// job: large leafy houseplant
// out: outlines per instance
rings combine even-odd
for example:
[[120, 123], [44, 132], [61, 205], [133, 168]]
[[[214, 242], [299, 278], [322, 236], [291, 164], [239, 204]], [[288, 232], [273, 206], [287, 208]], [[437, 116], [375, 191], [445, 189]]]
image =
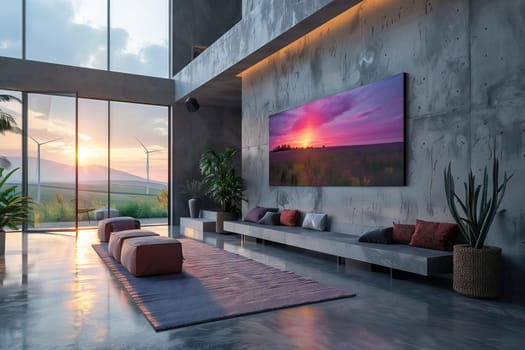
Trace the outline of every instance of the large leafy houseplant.
[[19, 225], [28, 220], [28, 216], [31, 210], [32, 210], [30, 197], [22, 196], [16, 185], [7, 185], [7, 181], [14, 173], [18, 168], [12, 170], [3, 177], [4, 168], [0, 167], [0, 235], [1, 233], [0, 242], [0, 255], [3, 255], [5, 251], [5, 233], [4, 228], [10, 228], [17, 231]]
[[512, 177], [505, 172], [501, 182], [499, 172], [499, 161], [493, 153], [492, 175], [490, 179], [487, 166], [485, 166], [481, 183], [477, 182], [472, 170], [468, 174], [467, 181], [463, 183], [464, 193], [463, 199], [456, 191], [450, 163], [444, 173], [444, 181], [447, 203], [451, 213], [467, 243], [454, 245], [453, 260], [453, 288], [456, 292], [470, 297], [483, 298], [494, 298], [500, 296], [502, 292], [501, 283], [501, 248], [485, 245], [485, 240], [504, 196], [507, 185]]
[[461, 233], [469, 245], [474, 248], [479, 249], [483, 247], [485, 240], [505, 193], [506, 187], [513, 174], [509, 175], [505, 172], [501, 184], [499, 173], [499, 161], [493, 153], [492, 178], [493, 179], [489, 180], [487, 165], [484, 169], [482, 184], [476, 183], [476, 178], [471, 170], [468, 175], [468, 179], [463, 185], [465, 193], [462, 200], [456, 191], [450, 162], [444, 173], [444, 180], [447, 203], [452, 216], [456, 222]]
[[243, 178], [236, 174], [234, 163], [235, 157], [238, 153], [237, 149], [230, 147], [221, 153], [216, 151], [211, 148], [207, 148], [200, 158], [200, 170], [203, 177], [203, 181], [206, 187], [208, 195], [220, 205], [222, 210], [236, 214], [240, 214], [241, 202], [243, 197], [244, 183]]

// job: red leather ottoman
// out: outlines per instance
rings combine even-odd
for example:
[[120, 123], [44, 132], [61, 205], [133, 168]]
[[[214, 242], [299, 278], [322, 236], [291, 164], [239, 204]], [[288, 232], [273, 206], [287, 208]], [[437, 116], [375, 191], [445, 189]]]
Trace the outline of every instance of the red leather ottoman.
[[140, 229], [135, 229], [131, 230], [127, 230], [116, 232], [112, 232], [109, 239], [108, 250], [110, 255], [113, 256], [119, 263], [121, 260], [121, 251], [122, 245], [125, 240], [129, 238], [143, 237], [150, 236], [159, 236], [159, 234], [151, 231]]
[[141, 227], [140, 221], [134, 218], [130, 217], [115, 217], [102, 220], [98, 223], [98, 237], [101, 242], [108, 242], [112, 231], [113, 232], [134, 229], [140, 229]]
[[136, 276], [146, 276], [173, 273], [180, 273], [182, 270], [182, 246], [180, 242], [173, 238], [157, 236], [131, 238], [124, 240], [121, 252], [121, 264], [131, 273]]

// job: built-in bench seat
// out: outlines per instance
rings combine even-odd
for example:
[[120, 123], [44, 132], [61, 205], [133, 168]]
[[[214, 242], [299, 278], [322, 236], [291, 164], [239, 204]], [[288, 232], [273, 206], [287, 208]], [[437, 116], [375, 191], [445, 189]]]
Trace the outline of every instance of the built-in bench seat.
[[264, 225], [241, 221], [224, 221], [224, 230], [242, 235], [261, 239], [344, 258], [351, 259], [426, 276], [452, 272], [452, 252], [422, 248], [401, 244], [358, 243], [359, 236], [355, 235], [324, 231], [323, 232], [304, 229], [299, 227], [275, 226]]

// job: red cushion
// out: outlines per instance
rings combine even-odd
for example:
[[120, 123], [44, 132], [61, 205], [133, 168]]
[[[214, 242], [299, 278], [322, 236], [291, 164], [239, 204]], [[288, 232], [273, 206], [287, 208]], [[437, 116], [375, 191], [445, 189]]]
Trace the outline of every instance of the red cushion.
[[298, 218], [299, 218], [299, 214], [298, 210], [295, 210], [283, 209], [280, 216], [280, 224], [288, 226], [297, 226]]
[[399, 224], [393, 223], [392, 242], [397, 243], [405, 244], [409, 244], [410, 242], [415, 229], [415, 225], [407, 224]]
[[452, 250], [458, 232], [457, 224], [447, 223], [429, 222], [421, 220], [416, 220], [415, 231], [409, 244], [413, 246], [441, 250]]

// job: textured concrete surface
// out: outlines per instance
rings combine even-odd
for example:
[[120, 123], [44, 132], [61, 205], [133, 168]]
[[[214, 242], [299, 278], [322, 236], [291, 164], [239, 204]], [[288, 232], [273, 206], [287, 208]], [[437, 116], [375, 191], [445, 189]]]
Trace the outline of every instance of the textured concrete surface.
[[0, 87], [4, 89], [32, 92], [72, 92], [77, 91], [79, 97], [96, 99], [164, 105], [170, 105], [173, 101], [173, 82], [169, 79], [144, 76], [93, 69], [9, 58], [0, 56]]
[[253, 10], [244, 14], [242, 20], [211, 45], [210, 47], [174, 76], [175, 92], [175, 102], [190, 94], [211, 105], [236, 106], [240, 101], [240, 89], [239, 80], [235, 77], [244, 70], [274, 52], [289, 44], [326, 21], [359, 2], [359, 0], [319, 0], [297, 1], [268, 0], [258, 2], [257, 6], [247, 5]]
[[[177, 225], [181, 216], [189, 216], [188, 197], [183, 191], [187, 180], [200, 179], [199, 161], [202, 153], [207, 147], [211, 147], [221, 152], [227, 147], [232, 146], [240, 150], [241, 146], [240, 126], [241, 122], [241, 111], [237, 109], [203, 106], [196, 112], [189, 113], [183, 103], [175, 103], [173, 107], [172, 136], [173, 140], [171, 153], [172, 159], [172, 202], [173, 222]], [[202, 202], [203, 208], [212, 208], [217, 206], [208, 199], [204, 198]], [[240, 168], [240, 154], [239, 156], [239, 170]]]
[[[8, 234], [7, 255], [0, 259], [0, 308], [2, 315], [0, 326], [0, 349], [9, 349], [225, 349], [229, 350], [244, 349], [387, 349], [391, 350], [432, 349], [523, 349], [525, 307], [516, 300], [500, 300], [496, 301], [469, 299], [453, 292], [450, 285], [434, 279], [390, 280], [388, 273], [377, 273], [339, 265], [324, 256], [300, 253], [268, 243], [261, 245], [247, 240], [241, 245], [238, 235], [205, 234], [204, 240], [215, 246], [250, 258], [273, 267], [293, 272], [331, 286], [345, 289], [356, 293], [356, 297], [251, 315], [156, 333], [143, 315], [130, 300], [125, 291], [92, 249], [91, 244], [96, 242], [96, 234], [93, 230], [79, 232], [79, 240], [62, 235], [31, 234], [23, 243], [19, 233]], [[174, 295], [174, 298], [185, 298], [187, 295]], [[159, 228], [151, 229], [164, 235]]]
[[242, 13], [242, 4], [241, 0], [216, 1], [214, 0], [174, 0], [172, 5], [173, 13], [172, 21], [173, 21], [172, 45], [173, 55], [173, 72], [176, 73], [193, 59], [193, 45], [209, 46], [241, 19]]
[[[443, 169], [451, 162], [458, 180], [463, 181], [470, 166], [479, 174], [485, 164], [490, 164], [491, 150], [495, 147], [502, 160], [501, 167], [515, 174], [486, 243], [503, 247], [506, 293], [525, 293], [525, 210], [521, 200], [525, 195], [523, 180], [525, 176], [525, 63], [523, 59], [525, 30], [525, 1], [467, 0], [422, 1], [393, 1], [365, 0], [332, 22], [273, 55], [242, 76], [243, 120], [242, 126], [243, 174], [248, 183], [247, 202], [244, 209], [258, 205], [278, 206], [309, 211], [323, 211], [332, 216], [332, 230], [345, 233], [351, 224], [374, 225], [389, 225], [394, 221], [413, 223], [416, 219], [452, 221], [446, 205], [443, 187]], [[407, 72], [406, 100], [407, 186], [387, 188], [273, 187], [268, 186], [268, 115], [347, 89], [373, 82], [400, 72]]]

